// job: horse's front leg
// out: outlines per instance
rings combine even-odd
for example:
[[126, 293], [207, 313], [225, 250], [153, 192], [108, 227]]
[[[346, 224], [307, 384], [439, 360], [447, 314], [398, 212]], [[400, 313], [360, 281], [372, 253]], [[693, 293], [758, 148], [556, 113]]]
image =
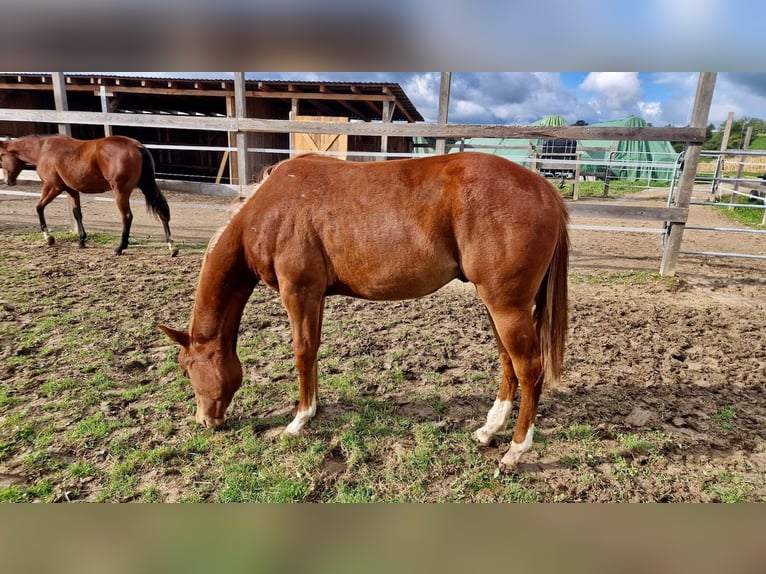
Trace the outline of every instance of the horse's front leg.
[[79, 192], [69, 189], [67, 189], [70, 199], [70, 203], [72, 211], [77, 227], [79, 239], [79, 244], [80, 248], [84, 248], [87, 235], [83, 225], [80, 197]]
[[130, 190], [127, 192], [122, 192], [117, 188], [114, 192], [117, 205], [121, 215], [123, 226], [122, 234], [120, 243], [115, 249], [115, 254], [120, 255], [128, 247], [128, 243], [133, 216], [130, 206]]
[[318, 394], [318, 373], [317, 360], [324, 306], [324, 295], [311, 288], [280, 285], [281, 296], [290, 320], [295, 360], [299, 378], [299, 400], [294, 419], [286, 428], [284, 433], [293, 436], [299, 435], [304, 426], [316, 414]]
[[36, 207], [41, 230], [48, 245], [51, 246], [55, 244], [55, 239], [50, 233], [48, 229], [44, 214], [45, 207], [61, 193], [62, 189], [47, 183], [43, 183], [41, 197]]

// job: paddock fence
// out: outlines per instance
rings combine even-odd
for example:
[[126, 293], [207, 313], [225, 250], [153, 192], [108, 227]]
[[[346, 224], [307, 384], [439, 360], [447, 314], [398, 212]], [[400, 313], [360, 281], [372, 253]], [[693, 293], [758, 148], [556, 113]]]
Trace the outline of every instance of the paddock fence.
[[[660, 272], [665, 275], [674, 274], [694, 182], [688, 172], [696, 172], [701, 145], [705, 139], [705, 128], [716, 77], [715, 72], [701, 72], [690, 127], [625, 127], [477, 125], [471, 124], [380, 122], [333, 122], [244, 118], [243, 106], [237, 106], [237, 117], [188, 117], [157, 114], [136, 114], [0, 108], [0, 120], [53, 123], [63, 126], [70, 124], [86, 124], [112, 126], [157, 127], [172, 129], [224, 131], [234, 135], [238, 146], [213, 148], [223, 154], [236, 154], [244, 160], [238, 162], [240, 169], [248, 163], [244, 159], [247, 153], [277, 153], [289, 157], [293, 149], [251, 148], [244, 145], [244, 134], [251, 132], [293, 134], [337, 134], [380, 137], [381, 152], [360, 152], [360, 158], [348, 152], [349, 159], [377, 160], [414, 155], [387, 153], [386, 142], [389, 137], [434, 138], [437, 143], [465, 138], [548, 139], [630, 141], [660, 141], [683, 142], [687, 147], [684, 160], [687, 170], [680, 170], [677, 160], [673, 162], [670, 200], [665, 207], [650, 207], [600, 202], [574, 201], [567, 203], [573, 218], [582, 217], [652, 221], [662, 224], [655, 232], [665, 234], [664, 249]], [[582, 157], [568, 158], [552, 157], [544, 158], [533, 154], [524, 159], [538, 170], [546, 170], [546, 162], [554, 162], [559, 170], [565, 169], [576, 173], [583, 161]], [[646, 163], [631, 158], [622, 158], [623, 166], [638, 166]], [[612, 155], [602, 162], [605, 168], [614, 169], [617, 159]], [[248, 185], [234, 186], [241, 197], [247, 194]], [[242, 172], [239, 181], [250, 183], [255, 179]], [[244, 90], [239, 82], [242, 93], [238, 94], [238, 101], [244, 99]], [[610, 230], [637, 230], [610, 226]]]

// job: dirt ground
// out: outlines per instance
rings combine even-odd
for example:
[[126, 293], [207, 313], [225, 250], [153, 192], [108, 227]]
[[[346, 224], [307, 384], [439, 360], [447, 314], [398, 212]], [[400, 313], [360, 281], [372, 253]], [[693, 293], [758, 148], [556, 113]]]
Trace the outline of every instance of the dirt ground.
[[[749, 500], [766, 501], [766, 260], [681, 255], [674, 283], [640, 274], [659, 270], [661, 256], [658, 234], [622, 233], [573, 229], [570, 292], [571, 322], [563, 382], [543, 395], [537, 428], [543, 434], [580, 425], [590, 427], [594, 436], [630, 450], [631, 470], [650, 461], [654, 472], [637, 476], [629, 492], [615, 482], [623, 461], [566, 441], [531, 451], [523, 461], [523, 471], [535, 474], [545, 489], [544, 500], [595, 501], [711, 501], [721, 499], [720, 492], [705, 485], [726, 476]], [[470, 286], [455, 283], [420, 301], [380, 304], [337, 298], [328, 303], [326, 317], [345, 326], [326, 332], [324, 341], [335, 350], [338, 360], [349, 360], [361, 351], [382, 358], [369, 369], [387, 369], [387, 342], [409, 340], [402, 362], [404, 376], [400, 387], [369, 390], [389, 398], [398, 409], [420, 409], [422, 418], [443, 418], [466, 429], [479, 426], [497, 391], [493, 379], [481, 384], [487, 396], [460, 396], [460, 384], [478, 367], [497, 373], [493, 342], [480, 305]], [[96, 245], [80, 251], [72, 239], [47, 249], [42, 242], [24, 252], [8, 238], [38, 231], [34, 196], [0, 194], [0, 252], [27, 267], [50, 268], [53, 276], [85, 269], [92, 280], [82, 287], [82, 296], [109, 314], [131, 317], [130, 306], [139, 302], [142, 291], [155, 289], [154, 276], [164, 285], [187, 285], [177, 296], [161, 286], [165, 307], [155, 315], [179, 328], [186, 324], [202, 253], [184, 247], [204, 243], [226, 220], [230, 199], [166, 192], [172, 211], [171, 227], [182, 253], [177, 259], [129, 248], [121, 258], [111, 255], [111, 247]], [[686, 232], [684, 249], [766, 254], [766, 237], [747, 234]], [[436, 371], [454, 383], [445, 411], [437, 412], [405, 400], [409, 390], [423, 385], [419, 372]], [[84, 222], [88, 232], [119, 232], [120, 222], [113, 202], [83, 197]], [[140, 192], [134, 193], [134, 238], [162, 242], [161, 225], [146, 213]], [[68, 202], [58, 199], [47, 209], [48, 225], [55, 234], [69, 228]], [[707, 207], [692, 207], [691, 225], [738, 226]], [[660, 451], [649, 452], [625, 442], [626, 435], [649, 436], [652, 432], [664, 436]], [[443, 349], [419, 346], [411, 331], [428, 327], [445, 340]], [[115, 290], [115, 282], [94, 280], [116, 274], [132, 278], [133, 292]], [[575, 219], [573, 224], [648, 226], [652, 223]], [[482, 450], [486, 458], [499, 460], [507, 446], [507, 435], [498, 445]], [[662, 205], [659, 191], [625, 201]], [[21, 374], [4, 365], [1, 385], [13, 385]], [[37, 183], [8, 188], [0, 184], [0, 192], [37, 192]], [[583, 464], [566, 464], [572, 456], [596, 458]], [[12, 354], [14, 343], [6, 341], [2, 361]], [[252, 334], [252, 324], [244, 321], [242, 340]], [[0, 461], [0, 475], [16, 471]], [[155, 349], [168, 343], [157, 336]], [[246, 367], [257, 382], [254, 364]], [[376, 328], [385, 315], [386, 329]], [[54, 360], [47, 369], [58, 369]], [[357, 333], [351, 339], [343, 331]]]

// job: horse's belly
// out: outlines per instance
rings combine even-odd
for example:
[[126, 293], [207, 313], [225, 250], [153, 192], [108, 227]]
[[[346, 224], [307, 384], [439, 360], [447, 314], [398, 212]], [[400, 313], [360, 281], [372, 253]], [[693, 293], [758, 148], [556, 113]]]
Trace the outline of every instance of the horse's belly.
[[430, 294], [461, 274], [458, 263], [452, 257], [413, 257], [391, 252], [389, 257], [384, 260], [377, 259], [342, 268], [335, 267], [336, 279], [333, 291], [372, 300], [398, 300], [416, 298]]

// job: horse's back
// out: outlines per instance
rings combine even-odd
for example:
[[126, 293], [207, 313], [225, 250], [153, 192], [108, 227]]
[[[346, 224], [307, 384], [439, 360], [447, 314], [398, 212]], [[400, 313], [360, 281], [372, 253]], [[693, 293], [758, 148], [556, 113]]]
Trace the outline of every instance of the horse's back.
[[418, 159], [368, 163], [349, 162], [316, 156], [299, 157], [280, 164], [249, 201], [242, 217], [248, 217], [247, 233], [260, 252], [254, 255], [265, 275], [278, 274], [274, 262], [321, 260], [323, 265], [311, 264], [312, 274], [325, 272], [337, 291], [377, 299], [416, 297], [434, 291], [453, 278], [464, 277], [475, 282], [485, 280], [489, 265], [510, 275], [534, 262], [534, 276], [541, 275], [548, 262], [536, 264], [528, 253], [539, 248], [544, 258], [552, 253], [558, 227], [558, 211], [562, 206], [551, 186], [539, 176], [502, 158], [478, 153], [462, 153]]
[[137, 140], [124, 136], [111, 136], [89, 140], [82, 140], [63, 135], [47, 136], [42, 145], [40, 157], [43, 171], [62, 180], [67, 186], [84, 193], [99, 193], [105, 191], [118, 184], [130, 189], [138, 182], [142, 166], [142, 159], [140, 151], [141, 143]]

